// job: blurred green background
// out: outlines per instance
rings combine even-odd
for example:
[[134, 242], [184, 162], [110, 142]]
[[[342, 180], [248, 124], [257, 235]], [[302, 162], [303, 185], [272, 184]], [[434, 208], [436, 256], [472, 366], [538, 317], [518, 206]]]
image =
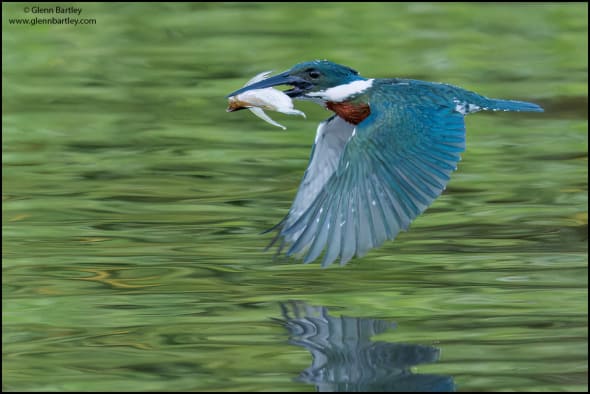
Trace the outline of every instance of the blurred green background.
[[[3, 389], [10, 391], [278, 390], [313, 391], [315, 386], [294, 380], [312, 361], [307, 350], [288, 344], [288, 332], [273, 319], [282, 316], [277, 302], [294, 299], [329, 307], [332, 314], [395, 321], [398, 328], [380, 336], [387, 341], [440, 348], [440, 360], [412, 368], [412, 372], [451, 376], [458, 391], [587, 391], [587, 257], [588, 5], [584, 3], [555, 4], [303, 3], [43, 3], [44, 8], [78, 6], [81, 16], [25, 13], [37, 3], [2, 3]], [[467, 150], [445, 193], [397, 239], [344, 266], [322, 270], [317, 263], [304, 266], [293, 260], [272, 260], [272, 252], [262, 251], [272, 236], [259, 234], [286, 215], [305, 168], [317, 123], [330, 115], [312, 103], [296, 103], [308, 119], [272, 113], [272, 117], [289, 128], [285, 133], [244, 111], [226, 114], [226, 95], [263, 70], [282, 71], [299, 62], [321, 58], [348, 65], [367, 77], [405, 77], [455, 84], [491, 97], [531, 101], [544, 106], [546, 113], [480, 113], [467, 118]], [[14, 19], [51, 16], [95, 19], [92, 25], [17, 25]]]

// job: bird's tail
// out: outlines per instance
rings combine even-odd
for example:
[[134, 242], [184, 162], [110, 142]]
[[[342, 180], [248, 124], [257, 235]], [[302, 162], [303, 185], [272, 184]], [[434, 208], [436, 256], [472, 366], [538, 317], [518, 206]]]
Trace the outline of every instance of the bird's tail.
[[511, 111], [534, 112], [544, 112], [543, 108], [536, 104], [528, 102], [512, 100], [491, 99], [487, 98], [483, 103], [482, 107], [488, 110], [499, 111]]

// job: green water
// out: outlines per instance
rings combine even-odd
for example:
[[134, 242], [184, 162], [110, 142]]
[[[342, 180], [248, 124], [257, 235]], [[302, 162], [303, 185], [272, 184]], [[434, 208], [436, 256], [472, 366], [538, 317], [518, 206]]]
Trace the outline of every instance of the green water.
[[[323, 382], [299, 376], [313, 364], [309, 349], [296, 343], [284, 321], [280, 303], [295, 299], [362, 322], [388, 322], [396, 326], [369, 339], [384, 344], [395, 370], [412, 376], [394, 375], [382, 388], [400, 387], [417, 378], [416, 387], [436, 389], [426, 377], [436, 376], [458, 391], [587, 391], [587, 36], [588, 4], [241, 4], [75, 4], [95, 25], [14, 25], [8, 19], [36, 16], [14, 4], [2, 4], [3, 348], [3, 390], [123, 390], [312, 391], [343, 383], [328, 377]], [[269, 114], [289, 129], [285, 133], [246, 112], [226, 113], [225, 95], [262, 70], [281, 71], [298, 62], [323, 57], [352, 67], [369, 77], [405, 77], [456, 84], [488, 96], [538, 102], [546, 113], [482, 113], [467, 117], [467, 150], [445, 193], [397, 239], [344, 266], [322, 270], [317, 263], [303, 266], [294, 260], [273, 261], [271, 252], [262, 251], [273, 235], [259, 235], [286, 215], [306, 166], [317, 123], [330, 114], [312, 103], [295, 103], [308, 118]], [[334, 377], [364, 371], [362, 363], [333, 365]], [[404, 358], [409, 351], [425, 357]]]

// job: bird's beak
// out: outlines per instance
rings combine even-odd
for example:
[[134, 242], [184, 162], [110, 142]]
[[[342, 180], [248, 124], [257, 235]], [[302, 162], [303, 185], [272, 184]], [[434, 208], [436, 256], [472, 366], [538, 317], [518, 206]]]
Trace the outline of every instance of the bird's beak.
[[294, 88], [283, 92], [292, 98], [304, 93], [311, 87], [311, 83], [301, 78], [289, 75], [288, 71], [277, 75], [244, 87], [233, 92], [226, 96], [228, 98], [242, 93], [247, 91], [272, 87], [280, 85], [289, 85]]

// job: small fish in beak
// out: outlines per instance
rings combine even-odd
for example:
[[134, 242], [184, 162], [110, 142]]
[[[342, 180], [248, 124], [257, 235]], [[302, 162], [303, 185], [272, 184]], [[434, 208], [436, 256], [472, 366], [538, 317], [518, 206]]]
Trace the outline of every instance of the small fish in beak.
[[[264, 110], [269, 110], [283, 113], [291, 115], [300, 115], [306, 117], [303, 112], [293, 108], [293, 103], [290, 97], [281, 91], [272, 87], [268, 88], [249, 90], [234, 96], [229, 97], [227, 112], [231, 112], [246, 108], [250, 110], [253, 114], [271, 124], [286, 130], [286, 128], [273, 120], [265, 114]], [[261, 81], [267, 78], [271, 71], [266, 71], [257, 75], [247, 82], [244, 86], [245, 87]]]

